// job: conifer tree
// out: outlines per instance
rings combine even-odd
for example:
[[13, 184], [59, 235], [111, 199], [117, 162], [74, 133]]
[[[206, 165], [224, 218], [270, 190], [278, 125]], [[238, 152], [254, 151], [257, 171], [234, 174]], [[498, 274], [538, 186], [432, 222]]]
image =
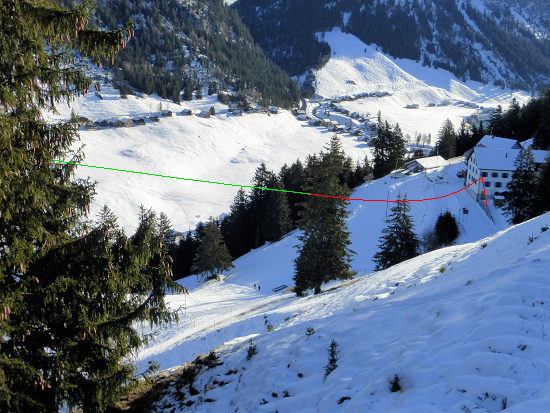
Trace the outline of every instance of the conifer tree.
[[269, 199], [269, 191], [263, 188], [274, 188], [277, 181], [277, 178], [273, 172], [268, 170], [265, 164], [263, 162], [257, 169], [251, 183], [253, 187], [251, 191], [249, 209], [251, 228], [253, 232], [253, 248], [257, 248], [265, 243], [266, 239], [266, 234], [263, 233], [264, 225]]
[[223, 237], [217, 222], [212, 217], [206, 225], [204, 231], [204, 236], [198, 249], [196, 259], [195, 271], [198, 275], [210, 272], [211, 276], [233, 268], [232, 259], [223, 241]]
[[308, 162], [308, 176], [302, 192], [325, 195], [329, 197], [309, 196], [302, 212], [298, 227], [304, 232], [298, 238], [302, 244], [296, 246], [298, 250], [298, 256], [295, 260], [295, 271], [294, 278], [296, 295], [301, 296], [307, 289], [314, 289], [316, 295], [320, 293], [322, 284], [335, 279], [348, 279], [354, 277], [350, 269], [351, 255], [355, 253], [349, 248], [350, 243], [346, 220], [348, 216], [346, 208], [350, 202], [344, 199], [350, 196], [351, 191], [339, 184], [339, 176], [342, 172], [345, 158], [339, 139], [334, 135], [331, 141], [326, 153], [321, 152], [320, 157], [309, 157]]
[[456, 139], [457, 139], [453, 124], [448, 118], [442, 125], [439, 131], [438, 136], [438, 140], [437, 144], [438, 150], [438, 154], [444, 158], [449, 159], [454, 157], [456, 152]]
[[380, 238], [380, 243], [379, 245], [380, 251], [375, 254], [373, 260], [376, 264], [376, 270], [382, 270], [418, 255], [419, 242], [414, 231], [414, 226], [411, 218], [408, 214], [410, 210], [406, 195], [404, 197], [399, 193], [397, 200], [391, 211], [388, 227], [382, 230], [384, 235]]
[[221, 223], [221, 228], [220, 228], [231, 256], [237, 258], [247, 253], [253, 246], [252, 242], [253, 236], [252, 228], [250, 224], [249, 209], [249, 198], [243, 188], [239, 188], [237, 193], [231, 206], [229, 215], [225, 217]]
[[281, 181], [275, 184], [275, 189], [281, 190], [279, 191], [268, 191], [267, 207], [263, 225], [263, 233], [267, 240], [276, 241], [289, 232], [292, 228], [292, 222], [290, 218], [290, 210], [286, 193], [281, 191], [285, 188]]
[[508, 221], [512, 224], [517, 224], [522, 222], [535, 216], [535, 204], [537, 185], [537, 177], [536, 177], [534, 156], [532, 150], [522, 148], [519, 153], [514, 163], [515, 170], [508, 188], [508, 196], [503, 211], [509, 217]]
[[65, 404], [86, 412], [103, 412], [121, 393], [122, 386], [135, 377], [133, 367], [121, 361], [144, 342], [131, 325], [136, 321], [162, 322], [174, 319], [164, 306], [165, 287], [173, 288], [169, 259], [163, 243], [168, 222], [147, 212], [142, 213], [138, 232], [130, 239], [119, 229], [111, 212], [105, 209], [97, 222], [84, 221], [96, 185], [86, 180], [71, 179], [76, 165], [53, 162], [58, 159], [78, 163], [83, 159], [82, 151], [71, 152], [70, 147], [79, 139], [75, 126], [69, 123], [46, 123], [42, 112], [55, 110], [55, 105], [87, 92], [92, 82], [81, 72], [86, 63], [74, 63], [81, 56], [101, 66], [101, 58], [111, 59], [130, 37], [131, 28], [108, 32], [89, 29], [87, 24], [92, 12], [92, 1], [82, 0], [71, 10], [61, 10], [53, 0], [3, 0], [0, 4], [0, 177], [0, 334], [0, 412], [56, 412]]
[[537, 187], [534, 207], [533, 216], [537, 216], [550, 211], [550, 154], [545, 159], [545, 161], [538, 172]]
[[373, 139], [374, 153], [374, 162], [373, 173], [375, 178], [380, 178], [388, 174], [392, 171], [390, 156], [391, 135], [392, 133], [391, 128], [388, 121], [382, 122], [380, 118], [380, 112], [379, 115], [379, 123], [377, 137]]

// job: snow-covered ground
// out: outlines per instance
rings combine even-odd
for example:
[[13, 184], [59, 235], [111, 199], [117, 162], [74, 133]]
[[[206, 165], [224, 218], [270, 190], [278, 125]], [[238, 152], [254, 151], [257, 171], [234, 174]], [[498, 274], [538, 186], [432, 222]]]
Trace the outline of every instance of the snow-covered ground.
[[[440, 127], [448, 117], [457, 129], [462, 119], [475, 114], [475, 109], [456, 103], [460, 101], [470, 102], [485, 107], [497, 107], [500, 103], [506, 110], [512, 97], [516, 98], [521, 105], [529, 99], [528, 93], [506, 89], [473, 81], [461, 82], [451, 73], [445, 70], [425, 67], [415, 61], [404, 59], [395, 59], [378, 51], [376, 45], [367, 45], [351, 34], [347, 34], [336, 28], [319, 36], [330, 45], [333, 53], [327, 64], [316, 73], [316, 94], [322, 98], [333, 98], [365, 92], [388, 92], [391, 96], [380, 98], [372, 97], [349, 102], [342, 102], [342, 106], [352, 112], [365, 113], [375, 116], [381, 111], [382, 117], [394, 124], [399, 123], [404, 133], [414, 136], [415, 132], [431, 134], [433, 145]], [[419, 109], [406, 109], [408, 104], [419, 104]], [[449, 106], [442, 106], [443, 101], [451, 101]], [[435, 103], [436, 107], [430, 107], [429, 103]]]
[[[286, 281], [290, 275], [282, 267], [278, 277], [260, 271], [274, 263], [264, 259], [264, 265], [242, 270], [243, 264], [254, 260], [254, 254], [269, 257], [274, 244], [240, 258], [234, 273], [222, 281], [196, 285], [189, 296], [201, 303], [202, 311], [225, 311], [227, 320], [220, 316], [216, 325], [180, 341], [175, 337], [147, 354], [168, 367], [215, 348], [225, 364], [202, 372], [193, 384], [199, 393], [191, 396], [187, 387], [169, 389], [154, 411], [239, 412], [455, 412], [515, 412], [546, 413], [550, 404], [550, 374], [548, 328], [550, 289], [549, 265], [550, 215], [546, 215], [478, 241], [437, 250], [379, 272], [361, 277], [355, 282], [318, 296], [296, 298], [289, 294], [269, 296], [264, 288]], [[324, 367], [328, 362], [328, 348], [333, 338], [338, 344], [337, 368], [324, 380]], [[280, 261], [291, 260], [284, 240], [277, 255]], [[247, 361], [247, 347], [252, 340], [259, 352]], [[484, 226], [482, 216], [474, 214], [471, 226]], [[183, 323], [193, 323], [192, 304]], [[254, 280], [263, 284], [262, 292], [257, 292], [251, 284]], [[219, 297], [226, 297], [229, 309], [220, 308]], [[400, 387], [398, 391], [390, 391], [396, 376]], [[267, 307], [247, 313], [252, 305]], [[214, 299], [208, 304], [201, 300], [209, 294]], [[372, 250], [359, 252], [367, 260]], [[362, 233], [376, 232], [377, 224]], [[315, 330], [310, 338], [305, 334], [308, 328]]]

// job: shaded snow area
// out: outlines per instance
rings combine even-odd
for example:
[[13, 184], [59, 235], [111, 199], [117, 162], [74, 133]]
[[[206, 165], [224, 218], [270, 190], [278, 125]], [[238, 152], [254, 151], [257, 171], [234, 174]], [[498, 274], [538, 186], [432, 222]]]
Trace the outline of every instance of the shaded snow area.
[[[437, 250], [382, 271], [361, 277], [349, 284], [321, 295], [302, 298], [284, 295], [263, 298], [251, 287], [237, 287], [240, 276], [245, 284], [262, 277], [251, 273], [237, 273], [220, 282], [212, 282], [193, 289], [189, 297], [215, 292], [211, 308], [220, 308], [220, 295], [227, 295], [227, 302], [239, 307], [238, 297], [256, 294], [258, 304], [270, 303], [271, 309], [237, 317], [232, 322], [200, 334], [186, 345], [197, 353], [206, 353], [219, 345], [216, 352], [222, 357], [223, 365], [201, 371], [193, 385], [199, 394], [191, 395], [188, 386], [170, 387], [153, 411], [198, 412], [443, 412], [548, 412], [550, 397], [549, 374], [550, 330], [548, 326], [550, 298], [549, 257], [550, 231], [542, 232], [550, 223], [550, 216], [546, 214], [521, 225], [513, 227], [479, 241]], [[333, 338], [338, 344], [337, 368], [324, 380], [324, 368], [328, 362], [328, 348]], [[252, 340], [258, 353], [247, 360], [247, 347]], [[242, 262], [250, 258], [244, 257], [236, 262], [238, 272]], [[315, 332], [308, 338], [306, 331], [310, 326]], [[400, 389], [393, 392], [396, 376]], [[245, 312], [252, 301], [238, 310]], [[272, 325], [275, 331], [267, 332], [267, 325]]]
[[[79, 144], [84, 144], [85, 160], [83, 164], [191, 179], [249, 186], [256, 169], [263, 162], [277, 174], [284, 163], [291, 165], [298, 157], [304, 162], [307, 155], [319, 152], [329, 143], [332, 132], [308, 127], [306, 123], [297, 121], [291, 113], [283, 110], [277, 115], [253, 114], [237, 117], [228, 112], [228, 107], [217, 102], [217, 96], [207, 97], [178, 105], [152, 97], [139, 98], [131, 95], [126, 99], [120, 99], [119, 92], [107, 86], [102, 86], [103, 101], [91, 93], [70, 104], [76, 114], [95, 120], [102, 119], [144, 117], [152, 113], [160, 116], [160, 122], [151, 122], [148, 118], [145, 125], [128, 128], [103, 128], [93, 131], [82, 130]], [[76, 172], [78, 177], [90, 177], [99, 183], [91, 211], [93, 217], [105, 205], [111, 207], [130, 234], [137, 226], [140, 203], [158, 212], [165, 212], [171, 220], [173, 228], [179, 231], [193, 229], [198, 222], [229, 212], [229, 207], [237, 193], [238, 187], [163, 178], [91, 168], [79, 167]], [[365, 143], [350, 135], [341, 136], [344, 151], [355, 160], [363, 160], [370, 152]], [[213, 105], [217, 113], [208, 119], [196, 116], [182, 116], [181, 111], [187, 107], [196, 113], [209, 110]], [[175, 113], [172, 117], [163, 117], [157, 114], [159, 104]], [[59, 108], [61, 118], [68, 119], [71, 111], [66, 105]]]
[[[473, 115], [477, 110], [457, 102], [469, 102], [486, 107], [496, 107], [500, 104], [506, 109], [513, 95], [521, 104], [526, 102], [530, 96], [525, 92], [520, 92], [471, 81], [463, 82], [459, 80], [451, 73], [442, 69], [423, 67], [421, 63], [406, 59], [395, 59], [382, 53], [376, 45], [367, 45], [351, 34], [346, 34], [337, 28], [318, 37], [331, 45], [332, 55], [327, 64], [316, 73], [316, 94], [322, 98], [334, 98], [366, 92], [388, 92], [391, 96], [380, 98], [371, 97], [350, 102], [341, 102], [342, 106], [352, 112], [365, 113], [375, 117], [380, 109], [384, 118], [394, 124], [399, 123], [404, 132], [412, 135], [416, 132], [423, 133], [431, 133], [434, 140], [443, 122], [449, 118], [457, 128], [463, 118]], [[407, 109], [405, 105], [418, 104], [420, 109]], [[450, 101], [449, 107], [441, 104], [445, 101]], [[436, 106], [430, 107], [433, 102]]]

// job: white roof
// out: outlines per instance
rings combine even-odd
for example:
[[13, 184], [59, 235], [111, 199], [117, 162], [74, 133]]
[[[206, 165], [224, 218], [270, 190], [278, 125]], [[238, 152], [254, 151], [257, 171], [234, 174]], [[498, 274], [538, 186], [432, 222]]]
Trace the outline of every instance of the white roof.
[[[475, 147], [474, 152], [478, 169], [483, 170], [495, 170], [514, 171], [516, 168], [514, 163], [521, 149], [504, 149], [498, 148], [496, 149], [480, 147]], [[535, 159], [535, 163], [543, 163], [549, 151], [533, 150], [533, 154]]]
[[438, 155], [438, 156], [427, 157], [425, 158], [420, 158], [413, 161], [407, 163], [407, 166], [408, 165], [415, 162], [419, 164], [425, 169], [430, 169], [439, 167], [444, 165], [446, 161], [445, 160], [444, 158]]
[[478, 143], [475, 147], [497, 148], [506, 149], [519, 149], [520, 147], [516, 140], [498, 137], [493, 136], [489, 135], [485, 135]]

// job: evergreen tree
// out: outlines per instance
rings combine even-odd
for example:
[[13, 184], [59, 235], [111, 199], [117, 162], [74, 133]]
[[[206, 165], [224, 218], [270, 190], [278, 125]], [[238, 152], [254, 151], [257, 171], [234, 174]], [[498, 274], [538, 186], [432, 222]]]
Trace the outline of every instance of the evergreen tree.
[[395, 127], [392, 132], [389, 136], [390, 139], [389, 144], [389, 157], [388, 162], [391, 170], [395, 170], [404, 167], [404, 157], [405, 143], [402, 131], [398, 123]]
[[277, 178], [273, 172], [268, 170], [265, 164], [263, 162], [256, 170], [255, 175], [252, 180], [252, 187], [249, 206], [250, 220], [254, 234], [253, 248], [257, 248], [265, 243], [267, 239], [263, 231], [269, 199], [269, 191], [263, 188], [274, 188], [277, 181]]
[[287, 190], [292, 192], [287, 193], [287, 197], [291, 211], [291, 217], [293, 228], [297, 228], [300, 212], [303, 208], [303, 203], [307, 200], [307, 195], [303, 195], [295, 192], [301, 192], [306, 180], [306, 172], [300, 160], [299, 159], [289, 167], [285, 165], [280, 169], [279, 178]]
[[286, 193], [282, 191], [285, 188], [281, 181], [275, 184], [275, 189], [282, 190], [280, 191], [268, 191], [268, 195], [266, 213], [264, 219], [262, 231], [267, 240], [276, 241], [292, 230], [292, 222], [290, 218], [290, 210]]
[[121, 393], [123, 384], [135, 377], [132, 366], [122, 361], [146, 341], [132, 327], [135, 322], [146, 321], [153, 323], [172, 320], [174, 316], [166, 310], [163, 299], [166, 287], [174, 289], [165, 243], [167, 220], [160, 221], [150, 213], [143, 211], [137, 233], [129, 239], [117, 226], [115, 219], [107, 208], [96, 223], [83, 221], [96, 186], [87, 180], [72, 180], [75, 164], [59, 164], [53, 160], [67, 160], [77, 164], [84, 159], [81, 151], [71, 152], [70, 148], [79, 139], [74, 125], [66, 123], [46, 123], [42, 111], [55, 109], [56, 104], [71, 101], [76, 96], [89, 91], [92, 82], [82, 73], [86, 63], [79, 64], [76, 52], [101, 66], [101, 58], [111, 58], [128, 40], [132, 28], [109, 32], [87, 29], [93, 6], [90, 0], [82, 0], [70, 10], [61, 10], [54, 1], [5, 0], [0, 3], [0, 131], [2, 137], [0, 145], [0, 308], [0, 411], [56, 412], [65, 404], [89, 412], [103, 412]]
[[448, 245], [452, 242], [458, 237], [459, 231], [458, 225], [454, 216], [447, 210], [439, 215], [434, 228], [435, 242], [438, 247]]
[[438, 147], [438, 154], [444, 158], [447, 159], [453, 158], [455, 155], [456, 145], [456, 141], [457, 137], [452, 123], [448, 118], [442, 125], [439, 131], [438, 136], [437, 149]]
[[247, 253], [252, 247], [253, 236], [249, 213], [250, 203], [249, 199], [244, 190], [240, 187], [230, 208], [230, 213], [221, 223], [221, 230], [227, 245], [230, 255], [237, 258]]
[[522, 148], [514, 163], [516, 168], [512, 176], [512, 180], [509, 184], [509, 189], [506, 203], [503, 209], [505, 213], [509, 218], [510, 224], [518, 224], [534, 216], [537, 185], [535, 167], [534, 156], [532, 150]]
[[201, 242], [197, 252], [195, 270], [198, 275], [209, 272], [211, 276], [233, 268], [232, 259], [223, 241], [223, 237], [217, 222], [212, 217], [204, 229], [205, 232], [204, 237]]
[[537, 188], [536, 192], [536, 196], [534, 205], [533, 216], [537, 216], [550, 211], [550, 154], [545, 159], [545, 161], [538, 172]]
[[404, 198], [399, 192], [397, 200], [391, 211], [388, 227], [382, 230], [385, 235], [381, 236], [379, 245], [380, 251], [375, 254], [373, 259], [376, 263], [376, 270], [382, 270], [399, 263], [414, 257], [418, 255], [419, 243], [416, 235], [413, 231], [414, 227], [411, 217], [407, 214], [411, 211], [405, 194]]
[[390, 158], [390, 146], [392, 138], [391, 137], [392, 132], [388, 121], [382, 122], [380, 112], [379, 114], [379, 124], [377, 133], [377, 137], [373, 139], [374, 155], [374, 162], [373, 173], [375, 178], [380, 178], [390, 173], [392, 169]]
[[293, 278], [295, 282], [295, 291], [298, 296], [302, 296], [305, 290], [314, 289], [316, 295], [320, 293], [322, 284], [334, 279], [348, 279], [353, 277], [350, 267], [351, 255], [355, 253], [349, 249], [350, 242], [346, 221], [348, 216], [346, 208], [349, 204], [349, 200], [341, 199], [349, 197], [351, 191], [339, 184], [339, 177], [342, 172], [345, 158], [338, 137], [334, 136], [331, 141], [326, 153], [321, 152], [320, 157], [310, 157], [308, 164], [308, 176], [302, 192], [319, 194], [328, 196], [309, 196], [302, 212], [299, 227], [303, 232], [298, 238], [301, 244], [296, 246], [298, 250], [298, 256], [295, 260], [295, 273]]
[[461, 122], [458, 134], [456, 140], [456, 149], [455, 151], [458, 156], [463, 155], [467, 151], [473, 147], [474, 147], [477, 142], [474, 143], [472, 137], [472, 133], [470, 125], [463, 119]]

